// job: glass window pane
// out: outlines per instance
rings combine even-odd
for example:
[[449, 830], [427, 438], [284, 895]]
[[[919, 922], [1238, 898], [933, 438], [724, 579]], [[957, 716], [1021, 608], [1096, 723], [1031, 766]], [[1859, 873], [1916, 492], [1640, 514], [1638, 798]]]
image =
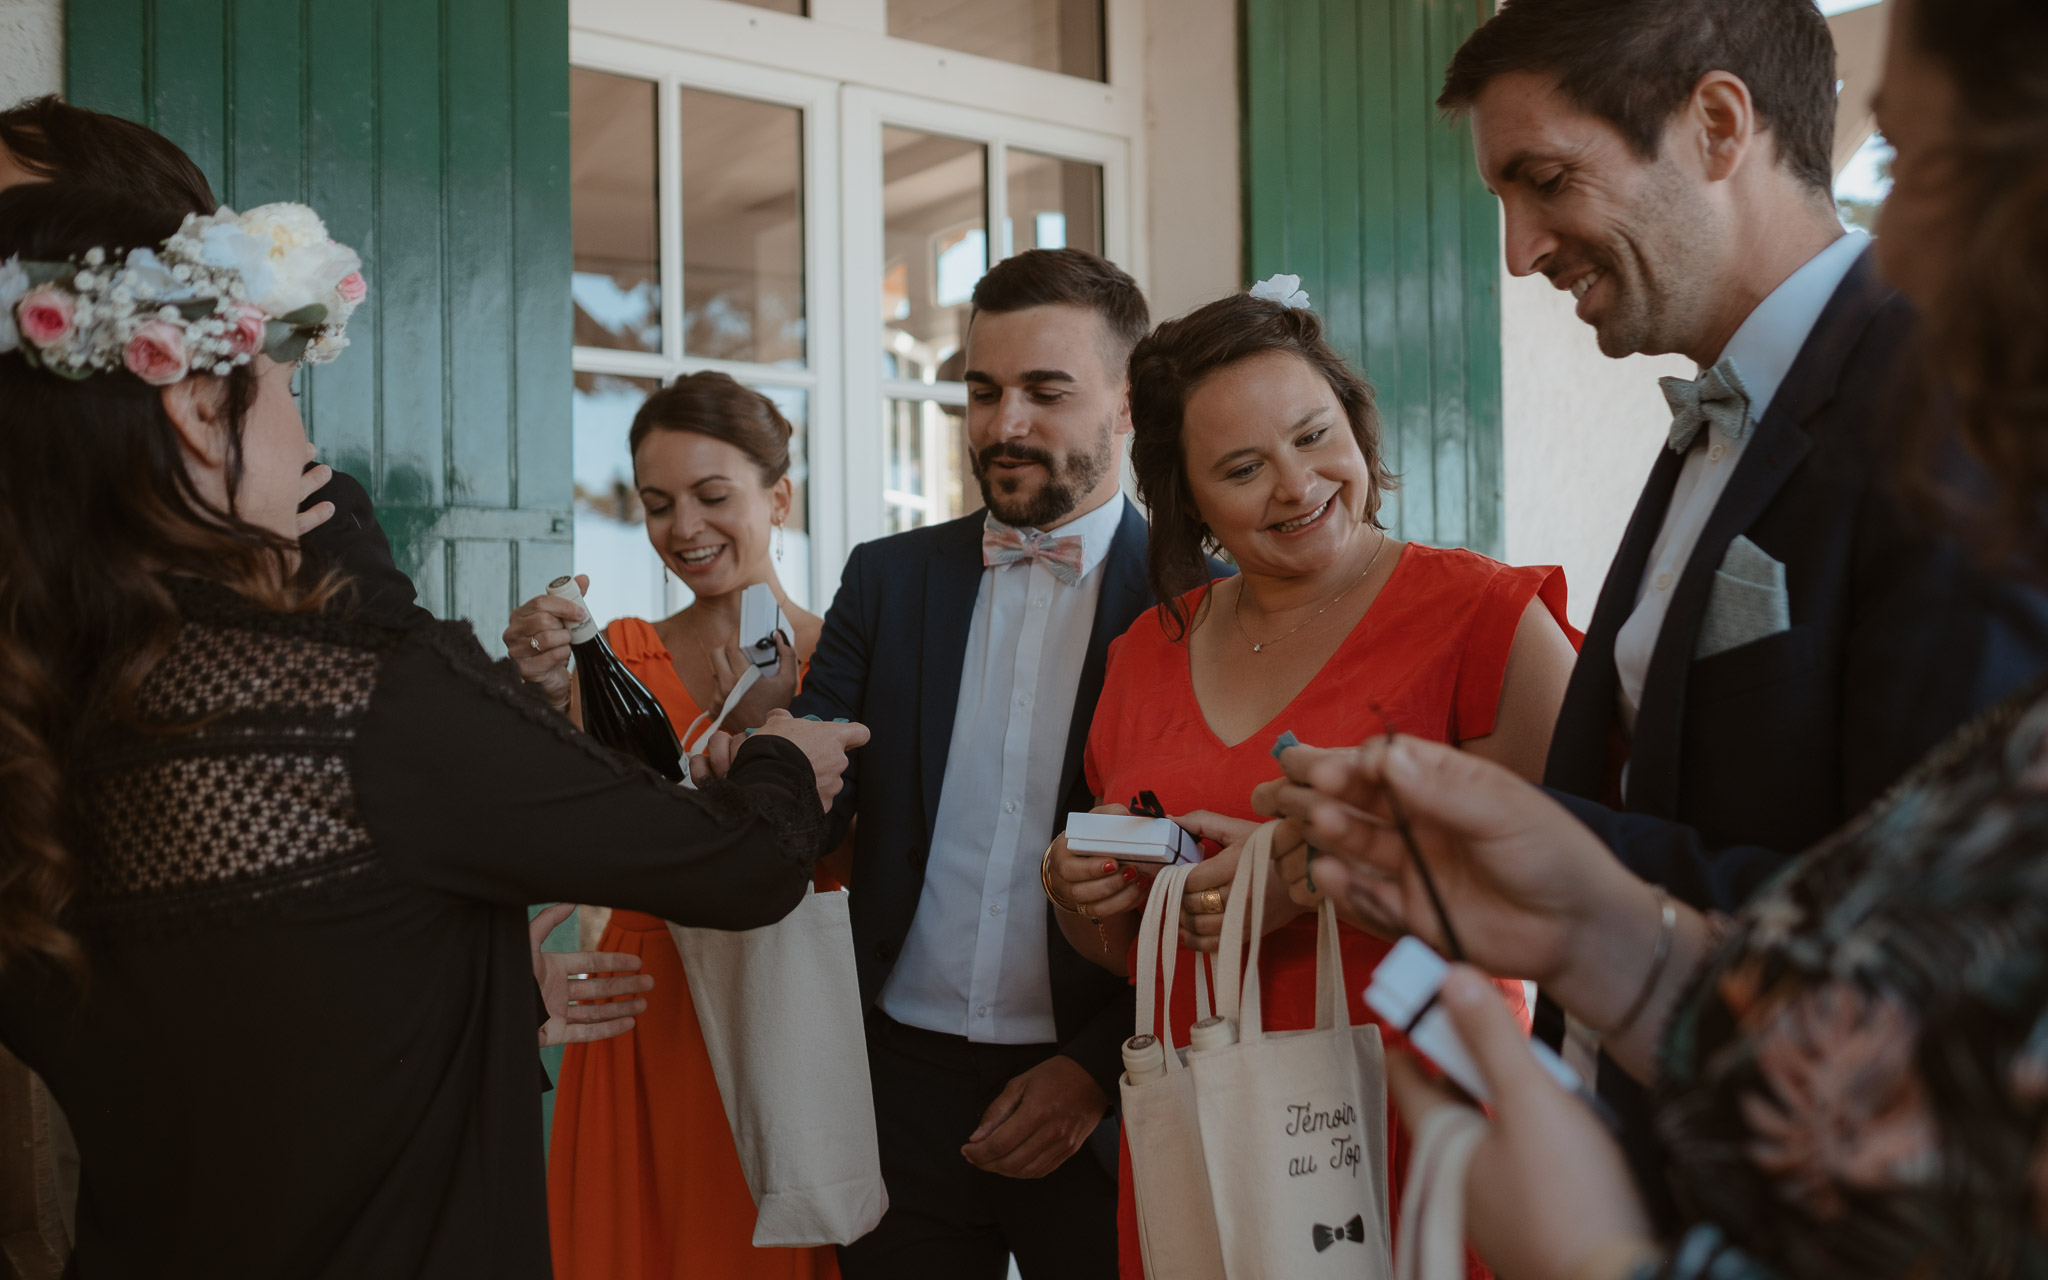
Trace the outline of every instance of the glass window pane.
[[1102, 254], [1102, 166], [1012, 149], [1006, 151], [1007, 203], [1005, 229], [1008, 239], [1005, 256], [1034, 248], [1074, 248]]
[[917, 381], [958, 380], [972, 289], [987, 269], [986, 198], [986, 149], [983, 145], [895, 128], [883, 129], [884, 210], [884, 273], [882, 283], [885, 377]]
[[979, 488], [971, 476], [965, 454], [964, 408], [931, 401], [891, 400], [884, 404], [885, 444], [885, 519], [889, 533], [940, 523], [979, 506]]
[[574, 571], [591, 577], [586, 599], [594, 617], [604, 624], [621, 615], [657, 619], [667, 614], [661, 562], [649, 543], [642, 523], [643, 514], [635, 489], [627, 440], [630, 424], [641, 403], [659, 386], [654, 380], [577, 372], [572, 404], [572, 469], [574, 500]]
[[1105, 79], [1104, 0], [888, 0], [888, 31], [891, 36], [1099, 81]]
[[736, 361], [800, 366], [805, 360], [804, 268], [801, 109], [684, 88], [680, 93], [685, 351], [689, 354]]
[[656, 121], [657, 103], [655, 83], [572, 67], [571, 88], [574, 342], [585, 346], [659, 352], [661, 345]]

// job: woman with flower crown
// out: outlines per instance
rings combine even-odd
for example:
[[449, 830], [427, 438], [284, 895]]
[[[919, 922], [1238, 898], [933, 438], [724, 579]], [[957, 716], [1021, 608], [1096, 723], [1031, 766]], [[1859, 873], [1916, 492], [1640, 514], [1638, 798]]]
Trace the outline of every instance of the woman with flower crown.
[[[863, 729], [775, 718], [737, 751], [714, 750], [724, 776], [691, 793], [588, 741], [487, 658], [461, 623], [390, 630], [346, 615], [336, 580], [305, 572], [294, 540], [302, 470], [311, 452], [289, 388], [298, 364], [335, 358], [366, 287], [355, 257], [300, 205], [190, 218], [59, 182], [0, 192], [0, 760], [0, 1037], [46, 1080], [74, 1125], [82, 1164], [74, 1270], [83, 1276], [549, 1275], [533, 1048], [538, 1022], [524, 903], [553, 899], [615, 902], [697, 924], [739, 929], [774, 921], [798, 901], [810, 873], [821, 810]], [[242, 1020], [195, 1016], [205, 992], [230, 980]]]
[[[1194, 832], [1226, 847], [1189, 875], [1180, 915], [1183, 946], [1214, 953], [1241, 842], [1255, 826], [1251, 790], [1280, 773], [1271, 751], [1283, 732], [1312, 744], [1355, 744], [1390, 727], [1487, 757], [1536, 780], [1576, 653], [1560, 569], [1509, 567], [1475, 553], [1392, 539], [1379, 515], [1394, 481], [1385, 464], [1373, 388], [1330, 347], [1296, 277], [1281, 277], [1163, 324], [1132, 352], [1133, 473], [1152, 518], [1148, 574], [1161, 607], [1144, 615], [1114, 644], [1086, 750], [1086, 770], [1104, 811], [1125, 812], [1120, 801], [1147, 790]], [[1068, 850], [1063, 837], [1048, 851], [1049, 886], [1063, 929], [1080, 952], [1125, 973], [1150, 883], [1132, 868]], [[1315, 914], [1290, 900], [1276, 878], [1268, 893], [1260, 976], [1268, 1031], [1315, 1026]], [[1362, 1002], [1371, 972], [1389, 948], [1340, 907], [1344, 978], [1354, 1023], [1381, 1022]], [[1186, 1045], [1195, 1015], [1193, 963], [1184, 957], [1164, 1011], [1177, 1044]], [[1121, 1174], [1120, 1243], [1124, 1276], [1142, 1277], [1128, 1154]], [[1211, 583], [1206, 556], [1220, 548], [1241, 572]], [[1521, 1012], [1520, 983], [1503, 983], [1503, 996]], [[1389, 1133], [1397, 1152], [1407, 1140], [1390, 1116]], [[1400, 1043], [1399, 1030], [1380, 1024], [1388, 1043]]]

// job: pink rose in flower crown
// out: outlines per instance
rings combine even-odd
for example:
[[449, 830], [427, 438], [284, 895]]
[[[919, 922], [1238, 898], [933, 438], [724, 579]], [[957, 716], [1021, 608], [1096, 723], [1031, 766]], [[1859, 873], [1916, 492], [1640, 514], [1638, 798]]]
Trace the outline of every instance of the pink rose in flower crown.
[[361, 303], [366, 296], [367, 288], [366, 282], [360, 271], [354, 271], [343, 277], [336, 285], [336, 292], [343, 302], [352, 307]]
[[189, 360], [183, 332], [176, 326], [164, 321], [152, 321], [140, 327], [130, 340], [124, 352], [124, 362], [127, 369], [144, 382], [156, 386], [168, 385], [182, 379], [188, 371]]
[[22, 336], [37, 347], [46, 348], [59, 344], [72, 334], [74, 322], [74, 298], [49, 284], [29, 290], [21, 299], [17, 307], [17, 324]]
[[266, 318], [260, 310], [247, 304], [240, 304], [228, 319], [229, 327], [227, 336], [233, 356], [254, 355], [262, 346], [265, 333]]

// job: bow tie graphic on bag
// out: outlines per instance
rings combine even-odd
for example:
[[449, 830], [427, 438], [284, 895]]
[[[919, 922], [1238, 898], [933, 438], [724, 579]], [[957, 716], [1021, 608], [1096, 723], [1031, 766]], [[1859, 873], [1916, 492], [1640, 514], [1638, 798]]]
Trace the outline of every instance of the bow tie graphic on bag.
[[1039, 532], [1029, 534], [999, 521], [991, 514], [985, 519], [982, 547], [984, 567], [997, 567], [1027, 560], [1039, 560], [1063, 585], [1074, 586], [1080, 581], [1084, 539], [1078, 535], [1060, 536]]
[[1672, 452], [1682, 454], [1688, 451], [1702, 430], [1710, 425], [1725, 439], [1736, 442], [1745, 438], [1754, 425], [1749, 413], [1751, 398], [1732, 360], [1725, 358], [1693, 380], [1670, 377], [1660, 378], [1660, 385], [1674, 417], [1667, 442]]
[[1362, 1215], [1355, 1215], [1349, 1222], [1340, 1227], [1334, 1227], [1317, 1224], [1313, 1226], [1313, 1239], [1315, 1248], [1318, 1253], [1325, 1251], [1334, 1243], [1346, 1240], [1355, 1243], [1362, 1243], [1364, 1234]]

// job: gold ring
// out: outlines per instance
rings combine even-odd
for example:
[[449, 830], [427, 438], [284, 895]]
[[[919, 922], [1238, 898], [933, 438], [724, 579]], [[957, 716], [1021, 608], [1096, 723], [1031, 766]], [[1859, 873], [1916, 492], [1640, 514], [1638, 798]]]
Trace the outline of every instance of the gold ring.
[[1194, 914], [1218, 914], [1225, 910], [1224, 892], [1220, 889], [1210, 889], [1186, 896], [1187, 909]]

